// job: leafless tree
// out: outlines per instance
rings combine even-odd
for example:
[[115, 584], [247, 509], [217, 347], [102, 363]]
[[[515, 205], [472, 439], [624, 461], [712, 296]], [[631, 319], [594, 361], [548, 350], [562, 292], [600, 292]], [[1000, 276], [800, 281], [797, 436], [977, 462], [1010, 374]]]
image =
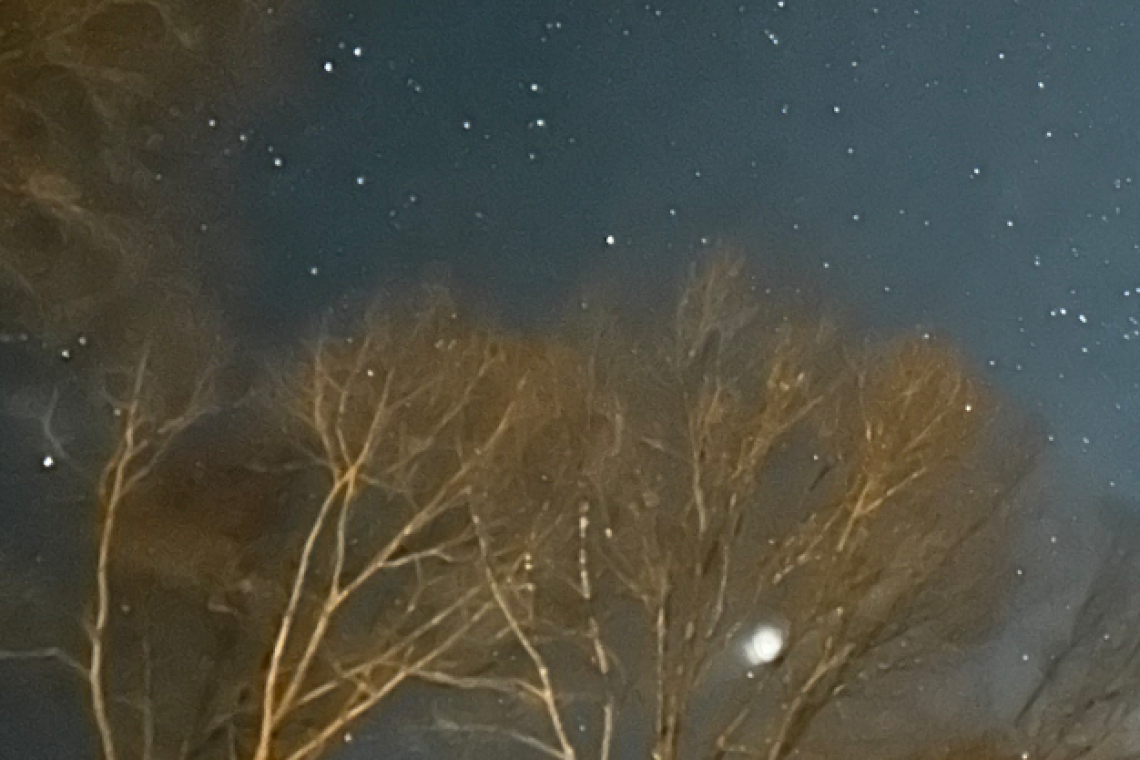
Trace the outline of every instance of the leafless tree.
[[[1008, 497], [1032, 458], [1029, 444], [1006, 457], [988, 427], [995, 402], [948, 345], [927, 337], [908, 338], [879, 349], [854, 350], [827, 326], [800, 326], [764, 317], [765, 306], [737, 258], [721, 257], [694, 275], [682, 296], [670, 332], [633, 345], [619, 341], [587, 359], [588, 398], [602, 424], [596, 455], [566, 487], [560, 517], [571, 529], [553, 533], [533, 572], [538, 615], [509, 627], [520, 656], [459, 685], [493, 691], [537, 719], [513, 718], [509, 725], [441, 719], [440, 728], [463, 735], [500, 735], [551, 758], [608, 758], [634, 751], [662, 760], [684, 757], [785, 757], [829, 731], [816, 719], [882, 671], [909, 666], [921, 641], [946, 641], [992, 621], [996, 584], [988, 577], [1010, 528]], [[771, 664], [744, 663], [741, 649], [752, 629], [765, 620], [780, 620], [783, 656]], [[488, 560], [487, 580], [505, 617], [512, 618], [512, 604], [495, 590], [520, 581]]]
[[79, 656], [56, 648], [5, 652], [4, 659], [19, 659], [46, 657], [60, 660], [78, 672], [85, 683], [102, 754], [108, 760], [119, 759], [122, 740], [118, 735], [112, 717], [114, 693], [110, 683], [114, 607], [112, 560], [118, 529], [126, 505], [145, 480], [151, 477], [174, 441], [210, 408], [213, 369], [206, 367], [178, 399], [164, 398], [154, 388], [149, 346], [144, 347], [135, 367], [107, 389], [118, 429], [113, 448], [98, 479], [96, 498], [95, 562], [91, 606], [86, 624], [88, 646]]
[[524, 575], [539, 525], [519, 518], [540, 510], [541, 474], [525, 464], [562, 455], [554, 446], [566, 440], [557, 426], [575, 413], [574, 385], [563, 378], [575, 365], [557, 347], [500, 337], [465, 326], [446, 297], [438, 292], [410, 318], [372, 317], [360, 335], [321, 338], [293, 386], [286, 405], [308, 434], [310, 456], [324, 474], [324, 497], [309, 517], [289, 584], [288, 598], [259, 687], [258, 726], [251, 753], [255, 759], [315, 757], [351, 725], [411, 678], [443, 682], [461, 678], [528, 615], [528, 584], [489, 581], [505, 553], [510, 573]]
[[[541, 516], [551, 510], [548, 495], [581, 448], [583, 403], [571, 354], [555, 345], [493, 335], [459, 321], [449, 300], [438, 292], [419, 307], [396, 317], [373, 314], [350, 336], [323, 332], [297, 367], [280, 374], [266, 410], [293, 453], [287, 462], [251, 464], [250, 472], [289, 477], [301, 499], [279, 505], [276, 556], [242, 576], [229, 571], [225, 554], [242, 548], [187, 510], [188, 504], [155, 485], [179, 472], [169, 461], [198, 459], [213, 427], [205, 421], [190, 429], [207, 405], [210, 372], [175, 406], [154, 397], [149, 359], [141, 360], [119, 404], [119, 438], [101, 479], [89, 651], [78, 657], [58, 648], [7, 652], [6, 659], [56, 658], [83, 674], [105, 759], [165, 757], [309, 758], [323, 756], [360, 720], [408, 683], [459, 684], [489, 659], [498, 643], [531, 624], [533, 588], [524, 578], [544, 538]], [[173, 648], [198, 651], [210, 683], [234, 686], [225, 694], [199, 689], [168, 664]], [[233, 621], [195, 637], [193, 616]]]
[[[1002, 441], [993, 398], [946, 342], [922, 336], [864, 347], [821, 321], [788, 318], [781, 304], [754, 286], [739, 258], [721, 257], [694, 272], [669, 320], [635, 336], [616, 325], [577, 340], [527, 339], [472, 326], [439, 291], [414, 309], [372, 313], [349, 331], [323, 331], [297, 365], [279, 373], [267, 403], [238, 421], [261, 427], [228, 463], [230, 435], [213, 411], [223, 364], [210, 352], [182, 347], [177, 314], [192, 312], [198, 296], [160, 254], [177, 248], [140, 213], [139, 185], [153, 183], [148, 158], [166, 139], [158, 128], [170, 83], [218, 75], [216, 48], [235, 14], [249, 19], [255, 4], [172, 0], [26, 1], [0, 9], [0, 203], [9, 221], [0, 233], [0, 317], [44, 333], [110, 319], [107, 364], [132, 356], [129, 371], [105, 378], [115, 431], [93, 490], [91, 594], [83, 645], [5, 651], [4, 660], [58, 660], [81, 676], [103, 759], [230, 758], [296, 760], [326, 756], [349, 731], [413, 682], [462, 695], [470, 712], [441, 712], [434, 727], [457, 736], [503, 740], [554, 759], [783, 757], [828, 742], [836, 702], [857, 697], [865, 685], [985, 626], [1002, 589], [988, 580], [1010, 528], [1009, 495], [1032, 456], [1029, 441]], [[1041, 746], [1070, 747], [1084, 726], [1118, 734], [1133, 679], [1130, 628], [1102, 637], [1106, 611], [1122, 597], [1106, 569], [1073, 640], [1018, 724]], [[780, 632], [773, 662], [744, 662], [747, 637], [765, 622]], [[1069, 663], [1110, 663], [1113, 678], [1073, 679]], [[73, 458], [52, 427], [55, 396], [42, 430], [58, 459]], [[142, 337], [161, 289], [165, 333]]]
[[[1002, 588], [991, 580], [1010, 529], [1009, 498], [1033, 451], [1003, 439], [991, 397], [946, 344], [920, 335], [879, 347], [852, 348], [835, 329], [769, 320], [739, 260], [724, 256], [693, 275], [667, 333], [629, 342], [612, 330], [580, 342], [521, 338], [470, 325], [438, 289], [416, 306], [370, 312], [354, 330], [324, 329], [294, 366], [279, 370], [256, 415], [264, 429], [244, 446], [262, 457], [232, 452], [217, 416], [205, 417], [219, 364], [189, 373], [169, 347], [163, 365], [147, 352], [114, 397], [119, 432], [100, 479], [89, 646], [79, 654], [58, 648], [7, 652], [6, 658], [55, 658], [83, 675], [104, 757], [304, 759], [322, 756], [412, 683], [460, 695], [471, 710], [439, 713], [435, 728], [449, 735], [509, 740], [524, 750], [556, 758], [785, 756], [835, 740], [835, 704], [859, 694], [882, 673], [910, 669], [925, 652], [933, 657], [989, 623]], [[780, 631], [777, 651], [749, 662], [746, 645], [757, 626], [768, 623]], [[255, 528], [222, 528], [247, 512]], [[200, 679], [179, 679], [188, 666], [202, 671]]]

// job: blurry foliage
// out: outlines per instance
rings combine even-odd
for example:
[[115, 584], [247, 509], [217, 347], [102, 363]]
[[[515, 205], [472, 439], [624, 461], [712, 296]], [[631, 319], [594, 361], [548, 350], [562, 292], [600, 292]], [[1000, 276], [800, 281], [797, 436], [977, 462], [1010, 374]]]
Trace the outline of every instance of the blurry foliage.
[[153, 190], [166, 151], [179, 149], [167, 139], [177, 131], [176, 117], [205, 92], [216, 102], [232, 99], [240, 82], [234, 72], [253, 77], [265, 63], [265, 45], [249, 44], [256, 37], [266, 38], [280, 10], [255, 0], [13, 0], [0, 6], [0, 212], [0, 329], [11, 335], [22, 331], [54, 343], [72, 333], [98, 328], [108, 346], [124, 339], [107, 319], [137, 320], [138, 314], [184, 298], [186, 288], [194, 288], [180, 243], [154, 222], [164, 211], [153, 204]]

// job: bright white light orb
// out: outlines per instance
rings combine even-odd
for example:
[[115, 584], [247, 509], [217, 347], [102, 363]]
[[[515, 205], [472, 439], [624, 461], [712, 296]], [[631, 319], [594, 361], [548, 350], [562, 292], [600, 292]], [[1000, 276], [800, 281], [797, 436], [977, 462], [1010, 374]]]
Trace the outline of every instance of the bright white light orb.
[[777, 659], [782, 653], [785, 645], [785, 632], [779, 627], [769, 624], [762, 624], [745, 640], [743, 648], [744, 657], [750, 665], [757, 665], [770, 663]]

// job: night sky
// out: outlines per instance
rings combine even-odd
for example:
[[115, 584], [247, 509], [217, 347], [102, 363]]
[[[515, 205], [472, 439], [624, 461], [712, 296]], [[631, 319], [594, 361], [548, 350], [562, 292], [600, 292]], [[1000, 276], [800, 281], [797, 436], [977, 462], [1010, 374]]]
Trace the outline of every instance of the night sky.
[[[667, 286], [695, 256], [728, 247], [746, 253], [765, 284], [802, 288], [870, 331], [934, 330], [961, 340], [980, 368], [1048, 427], [1054, 464], [1070, 486], [1131, 500], [1140, 492], [1140, 139], [1140, 7], [1122, 0], [965, 0], [961, 2], [591, 2], [508, 1], [388, 2], [325, 0], [291, 17], [276, 64], [237, 97], [201, 98], [170, 125], [185, 138], [167, 157], [164, 186], [177, 225], [203, 248], [203, 287], [223, 299], [228, 326], [253, 353], [291, 344], [338, 304], [441, 273], [518, 325], [548, 324], [577, 293], [610, 276], [651, 288]], [[40, 477], [41, 452], [23, 448], [25, 477]]]
[[251, 331], [299, 326], [342, 294], [444, 268], [458, 282], [524, 320], [543, 319], [551, 302], [614, 270], [662, 279], [703, 248], [730, 246], [746, 252], [770, 283], [814, 288], [873, 328], [929, 327], [956, 336], [1011, 394], [1046, 420], [1064, 457], [1104, 487], [1135, 495], [1140, 353], [1140, 217], [1135, 186], [1140, 98], [1140, 15], [1129, 3], [1001, 2], [952, 3], [630, 3], [327, 3], [306, 22], [305, 49], [282, 74], [293, 84], [275, 103], [254, 113], [211, 113], [208, 101], [199, 115], [197, 144], [234, 194], [233, 212], [258, 263], [254, 295], [242, 303], [240, 317]]

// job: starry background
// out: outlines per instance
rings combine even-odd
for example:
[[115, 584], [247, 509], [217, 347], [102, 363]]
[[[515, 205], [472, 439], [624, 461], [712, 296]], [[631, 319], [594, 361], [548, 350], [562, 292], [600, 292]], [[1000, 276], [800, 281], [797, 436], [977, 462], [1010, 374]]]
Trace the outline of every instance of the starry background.
[[[694, 256], [729, 245], [746, 253], [769, 283], [808, 288], [873, 331], [936, 329], [961, 339], [983, 370], [1048, 426], [1057, 464], [1070, 484], [1132, 500], [1140, 491], [1140, 206], [1138, 168], [1140, 109], [1140, 8], [1122, 0], [965, 0], [961, 2], [833, 2], [821, 0], [626, 2], [519, 0], [424, 2], [325, 0], [293, 20], [292, 42], [264, 83], [265, 97], [204, 98], [171, 125], [185, 138], [165, 158], [166, 193], [179, 200], [178, 221], [202, 248], [204, 288], [222, 297], [228, 322], [248, 346], [290, 345], [337, 303], [441, 272], [521, 325], [544, 323], [580, 289], [616, 273], [647, 283], [668, 282]], [[71, 706], [57, 704], [39, 722], [56, 723]], [[999, 656], [1013, 662], [1021, 642]]]
[[959, 337], [988, 372], [1046, 421], [1064, 458], [1098, 485], [1129, 494], [1140, 493], [1140, 469], [1134, 466], [1140, 418], [1140, 230], [1136, 174], [1140, 99], [1140, 10], [1125, 2], [830, 3], [801, 1], [669, 3], [531, 2], [367, 3], [336, 0], [307, 17], [303, 49], [280, 74], [294, 84], [257, 112], [197, 113], [195, 145], [206, 155], [204, 184], [218, 182], [232, 193], [228, 218], [238, 219], [256, 267], [232, 314], [252, 334], [290, 333], [346, 292], [413, 279], [442, 265], [463, 288], [488, 297], [510, 315], [528, 322], [550, 316], [550, 304], [617, 269], [647, 279], [665, 278], [701, 249], [728, 245], [744, 250], [771, 282], [815, 288], [875, 329], [935, 328]]

